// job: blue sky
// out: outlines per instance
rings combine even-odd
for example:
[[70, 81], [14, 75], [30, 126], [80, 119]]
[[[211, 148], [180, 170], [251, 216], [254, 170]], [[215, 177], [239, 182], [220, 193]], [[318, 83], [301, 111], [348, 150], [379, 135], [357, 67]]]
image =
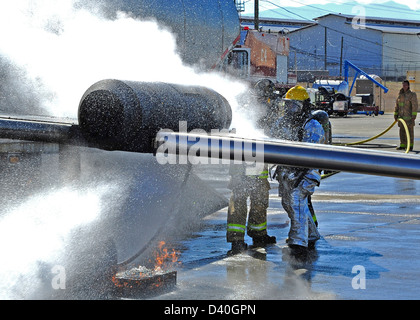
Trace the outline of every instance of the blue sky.
[[[327, 0], [259, 0], [260, 6], [260, 17], [282, 18], [291, 19], [305, 19], [310, 20], [316, 17], [329, 13], [337, 13], [359, 15], [363, 13], [368, 16], [403, 19], [412, 20], [420, 20], [420, 0], [397, 0], [393, 1], [377, 0], [337, 0], [335, 1]], [[245, 11], [241, 15], [248, 16], [253, 16], [254, 12], [254, 0], [245, 0]]]

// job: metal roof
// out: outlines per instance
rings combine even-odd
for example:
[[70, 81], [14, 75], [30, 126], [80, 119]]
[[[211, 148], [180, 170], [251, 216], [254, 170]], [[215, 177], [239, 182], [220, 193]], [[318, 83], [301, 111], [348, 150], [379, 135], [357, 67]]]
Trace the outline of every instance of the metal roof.
[[[390, 18], [376, 17], [368, 16], [364, 18], [366, 22], [375, 22], [381, 24], [402, 25], [409, 25], [418, 26], [420, 29], [420, 21], [418, 20], [409, 20]], [[329, 13], [315, 18], [312, 20], [318, 20], [327, 16], [334, 15], [334, 16], [343, 17], [347, 19], [352, 19], [356, 16], [354, 15], [339, 14], [333, 13]]]
[[[259, 24], [263, 29], [263, 31], [267, 31], [269, 28], [273, 32], [283, 31], [287, 31], [289, 32], [300, 29], [305, 26], [318, 24], [314, 21], [309, 20], [287, 19], [267, 18], [263, 18], [259, 17]], [[240, 20], [242, 26], [247, 26], [253, 29], [254, 25], [254, 17], [241, 17]]]
[[369, 29], [381, 31], [381, 32], [386, 33], [406, 34], [413, 35], [420, 34], [420, 27], [416, 28], [399, 27], [387, 26], [378, 26], [376, 25], [374, 26], [366, 24], [366, 28]]
[[[270, 28], [271, 32], [274, 32], [285, 31], [286, 33], [289, 32], [302, 29], [302, 26], [292, 26], [284, 24], [285, 25], [276, 24], [272, 25], [264, 23], [260, 23], [260, 28], [261, 26], [263, 31], [268, 31]], [[251, 28], [249, 29], [253, 29], [254, 27], [254, 23], [248, 22], [243, 22], [242, 21], [241, 26], [247, 26]], [[314, 23], [315, 25], [317, 24], [315, 23]]]
[[[406, 34], [415, 35], [420, 33], [420, 21], [385, 18], [377, 17], [365, 17], [365, 25], [367, 29], [376, 30], [385, 33]], [[265, 32], [269, 29], [273, 32], [285, 30], [292, 32], [312, 27], [318, 25], [318, 20], [328, 16], [335, 16], [345, 18], [347, 24], [352, 24], [352, 21], [355, 16], [342, 14], [329, 13], [313, 19], [313, 22], [302, 20], [290, 19], [260, 18], [260, 24]], [[241, 17], [241, 25], [246, 26], [253, 27], [253, 17]]]

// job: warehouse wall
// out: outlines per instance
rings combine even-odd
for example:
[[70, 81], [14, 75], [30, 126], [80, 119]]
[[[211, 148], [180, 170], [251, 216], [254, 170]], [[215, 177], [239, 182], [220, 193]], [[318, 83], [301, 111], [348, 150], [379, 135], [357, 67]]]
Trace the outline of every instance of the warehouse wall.
[[340, 76], [341, 39], [343, 36], [343, 60], [349, 60], [368, 73], [381, 76], [382, 72], [382, 34], [380, 31], [368, 29], [354, 29], [351, 24], [347, 22], [345, 17], [341, 17], [334, 15], [319, 18], [317, 25], [297, 30], [290, 33], [290, 50], [289, 69], [308, 70], [319, 70], [324, 69], [325, 27], [327, 30], [327, 68], [331, 76]]
[[416, 35], [392, 33], [383, 33], [383, 58], [384, 78], [399, 80], [405, 79], [406, 71], [420, 69], [420, 38]]

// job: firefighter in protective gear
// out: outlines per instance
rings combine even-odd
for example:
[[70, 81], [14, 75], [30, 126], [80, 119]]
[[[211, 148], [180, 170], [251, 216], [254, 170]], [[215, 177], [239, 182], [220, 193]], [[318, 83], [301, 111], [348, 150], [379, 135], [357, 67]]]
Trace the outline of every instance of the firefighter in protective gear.
[[[286, 241], [291, 249], [293, 254], [299, 255], [306, 252], [308, 247], [312, 247], [320, 237], [316, 224], [311, 214], [311, 210], [308, 199], [313, 193], [316, 186], [319, 186], [321, 178], [320, 170], [311, 168], [285, 167], [280, 168], [278, 175], [279, 184], [282, 189], [282, 205], [291, 220], [290, 230]], [[312, 116], [309, 96], [305, 88], [299, 86], [295, 86], [286, 93], [282, 106], [282, 115], [276, 122], [271, 132], [274, 137], [293, 141], [298, 141], [314, 143], [327, 143], [325, 132], [320, 122]]]
[[400, 139], [400, 145], [396, 149], [406, 149], [409, 142], [410, 144], [410, 150], [413, 150], [414, 140], [414, 129], [415, 121], [417, 114], [418, 105], [416, 93], [410, 90], [410, 83], [406, 79], [403, 83], [403, 87], [400, 91], [397, 99], [394, 114], [394, 119], [397, 120], [400, 118], [406, 122], [409, 131], [410, 137], [410, 141], [407, 141], [407, 138], [404, 126], [401, 122], [397, 122], [400, 129], [399, 133]]
[[316, 120], [321, 124], [325, 134], [325, 141], [324, 143], [328, 144], [332, 144], [332, 130], [331, 123], [329, 119], [328, 113], [322, 110], [316, 110], [311, 113], [311, 118]]
[[266, 99], [270, 102], [271, 101], [267, 99], [272, 99], [275, 90], [275, 86], [273, 82], [271, 80], [267, 79], [262, 79], [258, 81], [257, 81], [255, 85], [254, 86], [254, 91], [258, 98], [261, 99]]
[[[270, 185], [268, 181], [268, 164], [253, 163], [251, 166], [245, 162], [241, 164], [232, 164], [230, 170], [231, 180], [229, 186], [232, 192], [229, 204], [227, 222], [227, 241], [231, 243], [232, 247], [228, 254], [235, 254], [247, 249], [247, 245], [244, 240], [245, 233], [253, 239], [253, 246], [262, 246], [276, 242], [276, 238], [272, 236], [267, 236], [267, 211], [269, 203], [269, 195]], [[262, 79], [256, 83], [252, 92], [256, 96], [257, 100], [265, 109], [260, 119], [258, 119], [256, 124], [258, 128], [267, 131], [271, 125], [268, 123], [271, 119], [270, 115], [273, 111], [273, 102], [275, 86], [269, 79]], [[247, 202], [249, 197], [250, 201], [249, 217]]]
[[[227, 226], [227, 241], [232, 243], [232, 247], [229, 253], [235, 254], [247, 249], [247, 245], [244, 240], [246, 232], [253, 240], [253, 246], [262, 246], [276, 242], [276, 238], [272, 236], [267, 236], [267, 210], [269, 203], [269, 194], [270, 186], [268, 180], [268, 165], [254, 164], [248, 167], [245, 162], [241, 164], [231, 164], [230, 171], [231, 178], [229, 187], [232, 191], [228, 209]], [[248, 208], [247, 202], [248, 196], [250, 199], [250, 207], [248, 221], [247, 225]]]
[[274, 122], [278, 117], [278, 101], [280, 97], [277, 92], [274, 84], [271, 80], [267, 79], [261, 79], [254, 85], [253, 92], [257, 98], [257, 100], [265, 109], [264, 113], [257, 122], [257, 126], [261, 129], [264, 130], [265, 134], [268, 134]]

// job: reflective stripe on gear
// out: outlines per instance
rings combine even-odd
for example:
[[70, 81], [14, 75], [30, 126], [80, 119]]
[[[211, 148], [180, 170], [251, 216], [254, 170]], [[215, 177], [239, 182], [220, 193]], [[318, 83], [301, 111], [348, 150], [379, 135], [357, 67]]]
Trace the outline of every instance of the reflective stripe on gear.
[[260, 179], [268, 179], [268, 171], [262, 171], [258, 177]]
[[236, 232], [245, 233], [246, 227], [245, 225], [235, 224], [227, 224], [227, 231], [230, 232]]
[[254, 225], [250, 224], [248, 225], [248, 229], [254, 231], [262, 231], [267, 229], [267, 222], [263, 222], [265, 223], [262, 223], [258, 225]]
[[258, 175], [246, 175], [249, 177], [255, 177], [259, 179], [268, 179], [268, 170], [266, 171], [259, 172], [261, 173]]

